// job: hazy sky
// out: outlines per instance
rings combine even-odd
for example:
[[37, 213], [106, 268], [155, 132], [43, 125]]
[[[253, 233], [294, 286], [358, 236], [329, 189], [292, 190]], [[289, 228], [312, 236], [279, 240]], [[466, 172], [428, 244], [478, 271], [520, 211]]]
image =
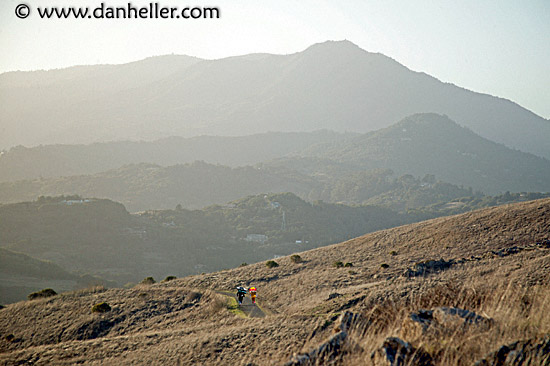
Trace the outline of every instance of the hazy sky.
[[[99, 6], [102, 1], [108, 6], [126, 6], [128, 0], [0, 0], [0, 71], [60, 68], [77, 64], [122, 63], [162, 54], [187, 54], [209, 59], [255, 52], [263, 52], [284, 54], [300, 51], [317, 42], [347, 39], [372, 52], [379, 52], [391, 57], [413, 70], [426, 72], [440, 79], [469, 89], [510, 99], [546, 118], [550, 118], [550, 0], [462, 0], [458, 1], [400, 0], [211, 0], [207, 1], [163, 0], [158, 3], [165, 6], [199, 5], [220, 7], [222, 19], [206, 20], [164, 19], [46, 20], [39, 18], [35, 8], [50, 6]], [[15, 7], [22, 2], [28, 4], [32, 10], [27, 20], [15, 17]], [[137, 7], [150, 2], [141, 0], [130, 2]]]

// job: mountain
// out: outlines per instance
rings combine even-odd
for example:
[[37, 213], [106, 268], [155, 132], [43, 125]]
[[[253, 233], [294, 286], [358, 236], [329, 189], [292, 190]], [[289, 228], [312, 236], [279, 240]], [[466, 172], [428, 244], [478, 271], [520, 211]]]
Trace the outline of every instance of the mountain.
[[461, 125], [486, 138], [513, 148], [550, 158], [550, 148], [547, 143], [550, 132], [550, 122], [508, 100], [473, 92], [438, 80], [426, 74], [412, 71], [388, 57], [364, 51], [349, 41], [316, 44], [301, 52], [289, 55], [258, 54], [214, 60], [203, 60], [181, 56], [165, 56], [124, 65], [75, 67], [61, 70], [5, 73], [0, 75], [0, 107], [3, 111], [0, 135], [0, 148], [6, 149], [19, 144], [30, 146], [59, 143], [87, 143], [100, 141], [153, 139], [171, 136], [222, 135], [242, 135], [272, 131], [309, 131], [323, 129], [341, 131], [366, 132], [390, 126], [395, 121], [416, 113], [433, 112], [447, 115]]
[[236, 137], [203, 136], [191, 138], [172, 137], [150, 142], [118, 142], [98, 143], [87, 145], [48, 145], [29, 148], [18, 146], [0, 154], [0, 182], [98, 173], [130, 164], [148, 163], [165, 166], [203, 161], [214, 164], [220, 164], [234, 167], [255, 164], [260, 162], [282, 157], [299, 151], [314, 144], [344, 140], [354, 134], [341, 134], [328, 131], [317, 131], [309, 133], [277, 133], [273, 132], [255, 135]]
[[[290, 365], [327, 364], [338, 365], [391, 364], [392, 356], [398, 355], [403, 364], [418, 366], [425, 365], [501, 365], [503, 359], [519, 359], [522, 364], [543, 365], [548, 363], [550, 312], [550, 199], [481, 210], [376, 232], [338, 244], [276, 259], [277, 267], [259, 263], [214, 273], [192, 276], [152, 285], [139, 285], [130, 289], [93, 289], [8, 305], [0, 311], [0, 362], [7, 364], [35, 363], [40, 364], [221, 364]], [[239, 307], [233, 297], [237, 285], [257, 287], [257, 305], [246, 302]]]
[[374, 169], [378, 168], [391, 169], [398, 174], [411, 174], [415, 176], [434, 175], [444, 181], [466, 186], [490, 194], [507, 191], [529, 191], [550, 192], [550, 161], [530, 154], [511, 149], [483, 138], [466, 128], [460, 126], [446, 116], [435, 114], [417, 114], [406, 118], [390, 127], [352, 138], [342, 143], [330, 143], [317, 145], [302, 151], [301, 156], [331, 159], [340, 163], [353, 164], [362, 169]]

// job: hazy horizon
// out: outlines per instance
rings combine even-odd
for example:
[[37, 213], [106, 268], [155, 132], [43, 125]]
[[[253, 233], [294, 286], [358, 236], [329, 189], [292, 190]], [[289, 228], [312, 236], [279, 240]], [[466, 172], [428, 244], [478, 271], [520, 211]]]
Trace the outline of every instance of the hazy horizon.
[[[251, 5], [243, 1], [220, 0], [210, 5], [220, 7], [222, 18], [195, 21], [122, 19], [116, 20], [43, 20], [34, 13], [27, 19], [19, 19], [13, 14], [18, 1], [10, 0], [0, 4], [0, 48], [4, 56], [0, 61], [0, 72], [63, 68], [76, 65], [120, 64], [160, 55], [181, 54], [208, 59], [216, 59], [253, 53], [287, 54], [301, 51], [313, 44], [330, 40], [350, 40], [367, 51], [386, 55], [415, 71], [424, 72], [439, 79], [471, 90], [512, 100], [546, 119], [550, 118], [550, 76], [547, 65], [550, 55], [550, 25], [545, 20], [550, 12], [550, 3], [542, 1], [521, 4], [511, 1], [499, 2], [498, 6], [471, 1], [450, 4], [425, 2], [412, 4], [400, 1], [382, 2], [349, 2], [345, 4], [335, 4], [327, 0], [320, 2], [309, 1], [297, 3], [288, 0]], [[68, 5], [36, 0], [30, 7]], [[78, 6], [98, 6], [98, 0], [81, 1]], [[141, 0], [132, 2], [137, 7], [149, 2]], [[117, 0], [106, 5], [118, 6], [123, 5]], [[167, 34], [180, 36], [167, 38]]]

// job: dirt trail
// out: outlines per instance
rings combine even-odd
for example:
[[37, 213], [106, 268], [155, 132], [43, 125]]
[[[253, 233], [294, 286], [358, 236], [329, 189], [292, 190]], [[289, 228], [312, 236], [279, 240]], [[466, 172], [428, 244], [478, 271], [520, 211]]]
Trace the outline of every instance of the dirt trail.
[[[266, 317], [266, 313], [259, 307], [257, 303], [253, 304], [249, 295], [248, 295], [243, 299], [243, 304], [239, 305], [239, 309], [248, 317], [253, 318], [261, 318]], [[236, 297], [234, 293], [227, 291], [216, 291], [219, 293], [226, 296], [234, 298]]]

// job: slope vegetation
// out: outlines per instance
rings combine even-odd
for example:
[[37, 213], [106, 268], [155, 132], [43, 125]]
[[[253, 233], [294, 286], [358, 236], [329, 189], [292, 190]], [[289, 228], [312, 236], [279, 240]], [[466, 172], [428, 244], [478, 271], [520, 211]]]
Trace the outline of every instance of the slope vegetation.
[[[373, 364], [396, 351], [411, 365], [470, 365], [484, 357], [488, 365], [498, 365], [490, 353], [505, 345], [501, 352], [515, 350], [535, 364], [544, 364], [543, 342], [550, 329], [549, 305], [550, 241], [550, 199], [545, 199], [477, 211], [377, 232], [336, 245], [300, 253], [301, 262], [287, 257], [276, 259], [280, 266], [269, 268], [261, 263], [205, 275], [199, 275], [150, 286], [141, 285], [131, 290], [101, 289], [65, 294], [47, 299], [9, 305], [0, 311], [0, 331], [2, 335], [0, 360], [7, 363], [63, 364], [100, 362], [126, 364], [175, 363], [186, 364], [282, 364], [295, 365], [318, 364], [354, 365]], [[225, 303], [225, 297], [213, 291], [230, 291], [240, 284], [257, 287], [259, 304], [269, 314], [264, 318], [244, 319], [233, 314]], [[91, 305], [107, 301], [113, 310], [102, 314], [90, 313]], [[333, 266], [335, 262], [351, 263], [346, 267]]]

